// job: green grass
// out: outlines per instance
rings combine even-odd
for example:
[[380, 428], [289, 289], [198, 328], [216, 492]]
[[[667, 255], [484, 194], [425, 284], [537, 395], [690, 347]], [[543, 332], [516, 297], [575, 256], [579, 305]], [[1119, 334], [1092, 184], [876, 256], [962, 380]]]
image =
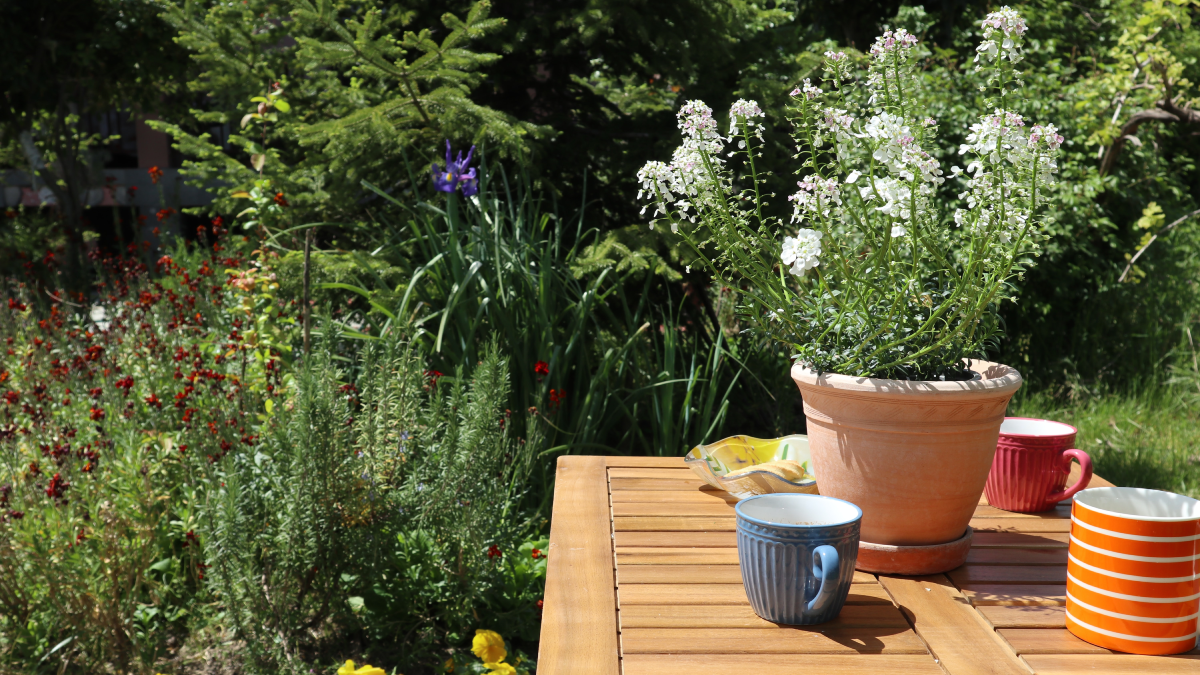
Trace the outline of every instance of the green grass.
[[1118, 485], [1158, 489], [1200, 497], [1200, 406], [1178, 388], [1160, 385], [1123, 393], [1089, 396], [1072, 401], [1054, 397], [1047, 392], [1036, 392], [1015, 398], [1010, 407], [1008, 415], [1050, 419], [1071, 424], [1079, 429], [1077, 447], [1089, 453], [1093, 460], [1096, 473]]

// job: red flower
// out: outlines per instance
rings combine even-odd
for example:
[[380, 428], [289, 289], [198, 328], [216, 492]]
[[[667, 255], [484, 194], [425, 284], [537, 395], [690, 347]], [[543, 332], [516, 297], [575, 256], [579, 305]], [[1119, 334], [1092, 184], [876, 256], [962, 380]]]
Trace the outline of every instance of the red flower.
[[544, 376], [549, 374], [549, 368], [548, 364], [544, 361], [539, 360], [535, 364], [534, 370], [535, 374]]
[[535, 548], [532, 551], [532, 558], [536, 560], [537, 559], [544, 557], [544, 555], [539, 549]]
[[177, 212], [172, 208], [168, 208], [164, 209], [160, 209], [156, 214], [158, 221], [161, 222], [172, 215]]
[[61, 499], [66, 490], [70, 488], [70, 484], [63, 478], [60, 473], [55, 473], [45, 491], [48, 497], [55, 499]]
[[162, 403], [160, 399], [156, 395], [152, 393], [144, 399], [146, 403], [154, 407], [161, 409]]
[[535, 606], [538, 611], [542, 611], [544, 607], [544, 601], [540, 599], [536, 601]]
[[90, 419], [94, 421], [99, 421], [104, 419], [105, 415], [105, 411], [101, 408], [94, 408], [94, 407], [90, 409]]
[[157, 184], [164, 174], [164, 172], [157, 166], [152, 166], [148, 171], [153, 183]]
[[489, 559], [499, 558], [503, 555], [500, 549], [497, 545], [493, 544], [488, 548], [487, 553]]
[[282, 207], [286, 207], [290, 205], [289, 204], [282, 192], [278, 192], [273, 199], [274, 203]]
[[41, 473], [39, 465], [35, 462], [31, 462], [29, 465], [29, 472], [31, 476], [36, 476]]
[[14, 391], [10, 391], [5, 393], [3, 398], [9, 405], [13, 405], [17, 403], [19, 399], [19, 394]]

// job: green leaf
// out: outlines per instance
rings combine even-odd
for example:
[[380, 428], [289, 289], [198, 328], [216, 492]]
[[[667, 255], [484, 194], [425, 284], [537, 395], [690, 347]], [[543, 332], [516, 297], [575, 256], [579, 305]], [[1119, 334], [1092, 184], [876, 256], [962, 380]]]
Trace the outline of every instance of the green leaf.
[[153, 564], [149, 567], [150, 570], [159, 572], [166, 571], [170, 566], [173, 560], [171, 558], [167, 558], [157, 562]]
[[274, 104], [275, 109], [281, 112], [286, 113], [290, 111], [290, 105], [286, 101], [282, 100], [277, 100]]

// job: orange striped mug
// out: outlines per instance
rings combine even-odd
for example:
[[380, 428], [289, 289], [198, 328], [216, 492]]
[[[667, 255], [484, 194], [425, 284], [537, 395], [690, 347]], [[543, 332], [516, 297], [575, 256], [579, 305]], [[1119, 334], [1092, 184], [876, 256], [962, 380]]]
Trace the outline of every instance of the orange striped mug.
[[1197, 647], [1197, 625], [1200, 614], [1200, 501], [1181, 495], [1148, 489], [1111, 487], [1084, 490], [1074, 496], [1067, 573], [1066, 626], [1074, 635], [1094, 645], [1122, 652], [1150, 655], [1179, 654]]

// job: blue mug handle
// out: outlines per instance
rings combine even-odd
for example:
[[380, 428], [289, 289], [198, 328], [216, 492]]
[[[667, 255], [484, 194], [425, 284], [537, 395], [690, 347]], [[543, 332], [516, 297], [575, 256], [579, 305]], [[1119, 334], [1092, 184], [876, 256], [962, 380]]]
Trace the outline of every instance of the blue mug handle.
[[814, 550], [813, 557], [813, 574], [820, 579], [820, 586], [816, 595], [806, 606], [806, 612], [817, 613], [824, 611], [829, 602], [833, 600], [839, 585], [840, 567], [840, 560], [837, 550], [831, 545], [821, 545]]

